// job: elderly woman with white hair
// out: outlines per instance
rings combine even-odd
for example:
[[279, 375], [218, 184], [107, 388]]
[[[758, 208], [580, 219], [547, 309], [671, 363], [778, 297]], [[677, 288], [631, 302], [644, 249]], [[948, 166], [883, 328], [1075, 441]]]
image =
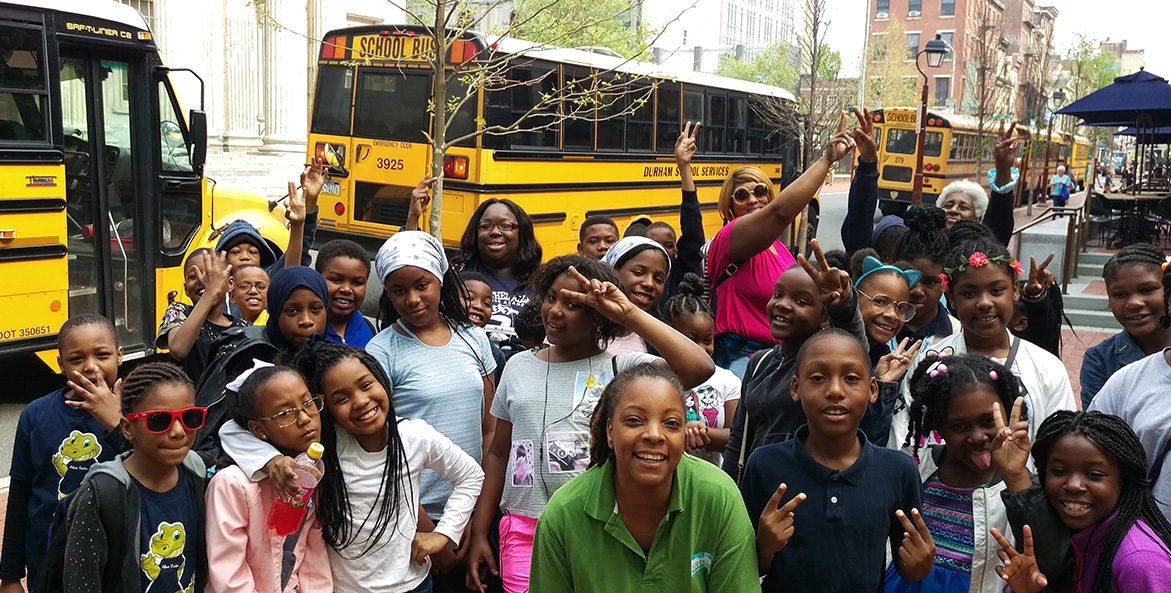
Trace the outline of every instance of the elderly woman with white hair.
[[950, 232], [953, 225], [960, 220], [970, 220], [984, 223], [1004, 245], [1008, 244], [1015, 226], [1014, 216], [1016, 178], [1011, 174], [1016, 150], [1015, 123], [1005, 129], [1003, 121], [993, 151], [995, 164], [994, 175], [989, 178], [991, 197], [976, 182], [961, 180], [951, 183], [941, 191], [937, 204], [945, 213], [947, 218], [946, 232]]
[[1064, 165], [1059, 165], [1056, 170], [1056, 174], [1051, 178], [1049, 194], [1053, 201], [1055, 206], [1060, 207], [1064, 207], [1068, 198], [1074, 187], [1072, 180], [1066, 173], [1066, 169]]

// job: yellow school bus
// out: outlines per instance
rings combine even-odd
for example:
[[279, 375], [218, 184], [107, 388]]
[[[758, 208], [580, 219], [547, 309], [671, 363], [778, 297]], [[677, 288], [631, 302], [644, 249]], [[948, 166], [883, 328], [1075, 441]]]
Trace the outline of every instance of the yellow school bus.
[[192, 249], [215, 243], [218, 228], [237, 219], [249, 220], [276, 249], [288, 244], [288, 233], [281, 222], [283, 211], [271, 212], [263, 197], [210, 186], [202, 172], [207, 150], [206, 116], [196, 108], [185, 119], [172, 87], [170, 76], [191, 75], [163, 67], [145, 18], [128, 6], [108, 0], [24, 0], [16, 5], [0, 0], [0, 169], [0, 357], [34, 354], [56, 369], [56, 334], [68, 316], [96, 312], [112, 320], [129, 359], [153, 353], [156, 327], [170, 299], [183, 295], [182, 261]]
[[[472, 32], [451, 45], [448, 63], [461, 64], [487, 52], [513, 60], [507, 77], [516, 84], [508, 91], [479, 90], [454, 118], [448, 137], [462, 136], [484, 125], [512, 125], [547, 93], [562, 87], [562, 81], [581, 80], [589, 76], [635, 76], [648, 102], [631, 113], [607, 120], [604, 110], [593, 120], [564, 121], [542, 131], [478, 137], [444, 155], [445, 174], [441, 224], [444, 245], [456, 248], [472, 214], [484, 199], [505, 198], [515, 201], [531, 216], [546, 257], [575, 251], [580, 225], [589, 215], [609, 215], [622, 227], [642, 215], [678, 226], [679, 178], [674, 166], [673, 147], [684, 122], [703, 122], [693, 169], [708, 237], [722, 226], [716, 208], [718, 187], [732, 170], [747, 165], [761, 167], [777, 187], [786, 185], [798, 172], [798, 142], [771, 130], [752, 107], [754, 100], [793, 101], [792, 95], [779, 88], [700, 73], [660, 71], [655, 66], [579, 49], [550, 48], [508, 38], [491, 39]], [[358, 240], [391, 236], [406, 221], [409, 193], [430, 170], [432, 149], [427, 140], [432, 74], [422, 55], [433, 46], [424, 28], [384, 25], [341, 29], [328, 32], [320, 49], [308, 145], [308, 158], [321, 157], [330, 162], [332, 180], [321, 193], [320, 236], [342, 235]], [[815, 233], [819, 207], [815, 200], [805, 224]], [[788, 242], [792, 245], [800, 225], [794, 224]]]

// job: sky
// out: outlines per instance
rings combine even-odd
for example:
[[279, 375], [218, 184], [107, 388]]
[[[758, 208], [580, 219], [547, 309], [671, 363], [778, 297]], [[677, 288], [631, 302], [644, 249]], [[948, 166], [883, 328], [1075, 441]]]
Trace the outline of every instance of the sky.
[[[1167, 23], [1171, 21], [1171, 3], [1161, 0], [1038, 0], [1038, 5], [1054, 5], [1059, 12], [1055, 32], [1055, 50], [1062, 54], [1076, 39], [1076, 34], [1081, 33], [1092, 40], [1103, 41], [1108, 38], [1112, 41], [1127, 40], [1128, 49], [1145, 49], [1146, 70], [1171, 80], [1171, 43], [1167, 43]], [[857, 76], [866, 34], [866, 0], [828, 0], [829, 28], [827, 34], [827, 44], [841, 53], [843, 66], [842, 76]]]

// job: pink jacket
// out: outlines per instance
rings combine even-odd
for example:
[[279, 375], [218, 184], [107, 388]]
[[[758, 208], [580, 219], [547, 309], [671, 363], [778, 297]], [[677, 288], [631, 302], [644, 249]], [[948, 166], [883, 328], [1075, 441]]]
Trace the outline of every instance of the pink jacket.
[[312, 506], [295, 548], [295, 562], [293, 571], [284, 588], [280, 587], [283, 545], [286, 540], [267, 528], [267, 516], [277, 494], [268, 479], [253, 483], [239, 467], [233, 465], [216, 473], [207, 487], [206, 547], [208, 568], [207, 593], [231, 592], [282, 593], [332, 593], [333, 585], [328, 555]]

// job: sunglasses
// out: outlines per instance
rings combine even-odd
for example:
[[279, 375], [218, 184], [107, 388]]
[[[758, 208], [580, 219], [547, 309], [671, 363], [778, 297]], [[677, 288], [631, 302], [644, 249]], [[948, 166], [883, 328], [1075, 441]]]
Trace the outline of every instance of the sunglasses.
[[168, 432], [176, 420], [180, 421], [183, 427], [189, 432], [196, 431], [203, 427], [207, 413], [207, 408], [199, 407], [192, 407], [186, 409], [173, 411], [167, 410], [133, 413], [126, 415], [127, 420], [132, 421], [142, 419], [148, 431], [155, 434], [162, 434]]
[[[767, 185], [761, 183], [756, 185], [750, 194], [758, 199], [765, 199], [769, 194], [769, 189]], [[749, 190], [745, 188], [739, 188], [734, 192], [733, 197], [737, 203], [742, 203], [747, 201], [750, 196]]]

